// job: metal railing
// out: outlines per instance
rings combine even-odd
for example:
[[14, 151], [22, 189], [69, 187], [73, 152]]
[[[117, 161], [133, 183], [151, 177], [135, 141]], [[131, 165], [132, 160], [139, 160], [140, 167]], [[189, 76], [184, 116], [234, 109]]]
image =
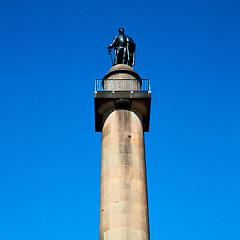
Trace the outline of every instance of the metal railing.
[[[146, 91], [150, 92], [150, 79], [143, 79], [139, 80], [135, 79], [108, 79], [106, 80], [108, 83], [104, 85], [103, 79], [96, 79], [95, 82], [95, 92], [100, 91], [113, 91], [111, 92], [118, 91]], [[121, 85], [121, 89], [123, 90], [119, 90], [119, 85]]]

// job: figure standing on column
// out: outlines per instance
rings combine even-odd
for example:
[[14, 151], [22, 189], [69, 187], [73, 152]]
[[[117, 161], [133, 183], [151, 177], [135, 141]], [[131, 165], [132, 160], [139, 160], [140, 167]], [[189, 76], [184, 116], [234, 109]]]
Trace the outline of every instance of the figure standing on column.
[[124, 34], [124, 30], [125, 29], [121, 28], [119, 30], [119, 35], [115, 36], [112, 43], [108, 46], [108, 50], [110, 54], [111, 53], [111, 49], [114, 48], [114, 61], [113, 65], [120, 64], [126, 64], [132, 67], [135, 63], [135, 51], [136, 45], [133, 40], [133, 39], [128, 36]]

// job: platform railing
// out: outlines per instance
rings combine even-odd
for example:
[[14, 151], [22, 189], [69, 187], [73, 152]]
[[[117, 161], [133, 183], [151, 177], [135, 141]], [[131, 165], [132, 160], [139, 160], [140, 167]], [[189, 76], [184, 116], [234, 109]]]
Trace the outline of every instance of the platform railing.
[[[136, 91], [136, 87], [135, 82], [136, 84], [136, 79], [107, 79], [108, 83], [108, 87], [106, 91], [106, 89], [104, 89], [103, 82], [105, 80], [101, 79], [96, 79], [95, 82], [95, 92], [102, 91], [106, 92], [107, 91], [112, 91], [110, 92], [119, 91], [132, 91], [130, 92], [137, 91], [146, 91], [150, 92], [150, 79], [142, 79], [138, 81], [139, 87], [138, 86]], [[124, 89], [124, 82], [125, 80], [128, 86], [127, 90], [117, 90], [116, 91], [117, 87], [115, 86], [119, 86], [120, 81], [121, 82], [121, 86], [123, 86], [123, 89]], [[129, 86], [129, 80], [130, 82], [130, 89]], [[110, 82], [110, 87], [109, 85]]]

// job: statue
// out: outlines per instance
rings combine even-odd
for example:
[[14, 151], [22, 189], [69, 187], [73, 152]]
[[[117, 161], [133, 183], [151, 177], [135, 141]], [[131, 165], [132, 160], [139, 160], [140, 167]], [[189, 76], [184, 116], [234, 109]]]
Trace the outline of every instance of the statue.
[[119, 30], [119, 35], [115, 36], [112, 43], [108, 46], [108, 51], [110, 55], [111, 53], [111, 49], [114, 48], [114, 61], [113, 65], [120, 64], [126, 64], [132, 67], [134, 64], [135, 66], [135, 51], [136, 45], [133, 40], [133, 39], [128, 36], [124, 34], [124, 30], [125, 29], [121, 28]]

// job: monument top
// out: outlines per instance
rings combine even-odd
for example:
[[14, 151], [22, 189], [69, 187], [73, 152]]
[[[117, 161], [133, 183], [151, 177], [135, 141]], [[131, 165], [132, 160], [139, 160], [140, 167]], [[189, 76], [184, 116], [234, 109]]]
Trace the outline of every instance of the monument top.
[[131, 77], [127, 77], [131, 79], [133, 78], [141, 80], [141, 78], [137, 72], [136, 71], [135, 72], [133, 68], [128, 65], [124, 64], [116, 64], [118, 65], [114, 65], [106, 74], [103, 78], [104, 79], [110, 78], [114, 78], [115, 76], [113, 75], [119, 74], [117, 75], [122, 74], [120, 75], [125, 74], [125, 75], [127, 74], [133, 76]]
[[131, 37], [128, 36], [124, 34], [124, 29], [122, 28], [119, 29], [119, 34], [115, 36], [112, 43], [108, 46], [108, 51], [110, 55], [111, 53], [111, 49], [115, 48], [114, 49], [114, 58], [113, 65], [122, 64], [126, 64], [132, 67], [133, 66], [135, 65], [135, 51], [136, 45]]

